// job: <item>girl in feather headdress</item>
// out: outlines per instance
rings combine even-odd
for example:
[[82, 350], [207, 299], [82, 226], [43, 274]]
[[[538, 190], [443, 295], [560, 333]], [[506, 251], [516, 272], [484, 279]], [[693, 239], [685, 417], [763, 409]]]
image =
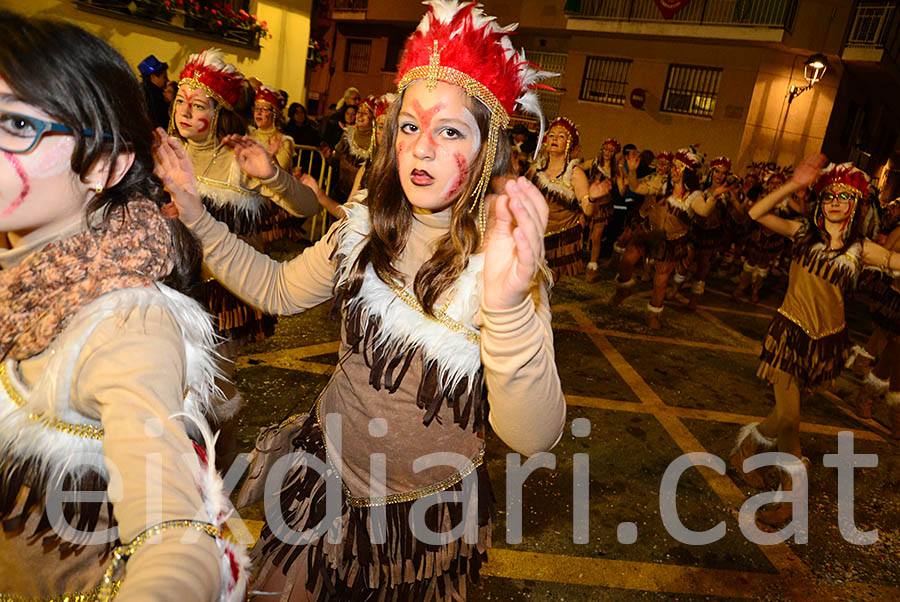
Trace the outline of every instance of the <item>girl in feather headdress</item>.
[[179, 146], [169, 141], [160, 154], [184, 221], [203, 242], [206, 264], [225, 285], [268, 313], [297, 313], [332, 298], [343, 325], [340, 358], [335, 373], [310, 412], [291, 419], [260, 436], [245, 499], [268, 482], [267, 524], [252, 554], [261, 568], [255, 584], [258, 600], [362, 601], [379, 600], [457, 601], [465, 598], [467, 582], [476, 579], [490, 542], [492, 494], [484, 462], [484, 433], [488, 426], [515, 451], [527, 455], [550, 449], [561, 436], [566, 409], [554, 360], [548, 300], [550, 281], [542, 244], [549, 211], [544, 197], [526, 178], [508, 179], [510, 150], [504, 130], [515, 107], [540, 115], [533, 84], [543, 75], [511, 46], [508, 28], [501, 28], [474, 3], [435, 0], [406, 45], [399, 69], [398, 100], [389, 108], [382, 147], [372, 167], [365, 202], [345, 204], [346, 216], [320, 242], [289, 263], [276, 263], [239, 241], [202, 209]]
[[[849, 356], [849, 341], [844, 312], [844, 295], [854, 287], [862, 266], [867, 265], [894, 270], [900, 269], [900, 254], [889, 251], [866, 238], [865, 216], [873, 195], [867, 176], [849, 163], [822, 168], [826, 160], [822, 154], [809, 157], [798, 167], [790, 180], [750, 207], [750, 216], [762, 226], [793, 241], [788, 288], [784, 299], [764, 338], [758, 375], [773, 385], [776, 406], [763, 422], [747, 424], [740, 432], [731, 459], [733, 465], [749, 484], [762, 488], [764, 481], [759, 471], [745, 472], [743, 461], [760, 451], [775, 448], [793, 458], [778, 465], [782, 490], [791, 490], [794, 483], [805, 481], [808, 462], [802, 455], [799, 435], [801, 391], [814, 388], [836, 378]], [[787, 219], [777, 214], [774, 209], [796, 192], [813, 185], [816, 198], [812, 218]], [[791, 503], [779, 502], [759, 512], [758, 519], [777, 525], [791, 516]]]

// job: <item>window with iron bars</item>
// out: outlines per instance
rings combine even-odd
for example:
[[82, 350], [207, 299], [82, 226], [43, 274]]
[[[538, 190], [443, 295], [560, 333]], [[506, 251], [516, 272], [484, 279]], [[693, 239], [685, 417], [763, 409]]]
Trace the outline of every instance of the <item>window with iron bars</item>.
[[591, 56], [587, 57], [579, 99], [594, 102], [618, 105], [625, 105], [628, 77], [632, 60], [624, 59]]
[[562, 85], [562, 77], [565, 72], [567, 60], [567, 54], [561, 53], [534, 51], [526, 51], [527, 60], [536, 65], [543, 71], [560, 74], [558, 76], [543, 80], [540, 83], [556, 89], [550, 90], [538, 88], [537, 92], [544, 117], [549, 121], [558, 117], [561, 98], [563, 94]]
[[670, 64], [662, 100], [661, 111], [686, 114], [705, 117], [712, 117], [715, 107], [722, 69], [709, 67]]
[[348, 38], [347, 42], [344, 66], [344, 72], [353, 73], [368, 73], [369, 67], [369, 62], [372, 42], [368, 39], [356, 39]]

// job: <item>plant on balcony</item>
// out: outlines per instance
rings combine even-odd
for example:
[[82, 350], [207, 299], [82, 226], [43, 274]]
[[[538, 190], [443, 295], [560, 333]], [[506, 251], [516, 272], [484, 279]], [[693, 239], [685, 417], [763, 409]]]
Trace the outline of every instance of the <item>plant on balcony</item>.
[[242, 9], [235, 11], [233, 4], [224, 4], [204, 2], [197, 0], [161, 0], [164, 5], [173, 2], [185, 12], [185, 26], [216, 33], [228, 37], [231, 33], [239, 37], [262, 38], [271, 37], [266, 22]]
[[307, 68], [312, 69], [328, 62], [329, 58], [329, 50], [327, 42], [322, 39], [315, 37], [311, 37], [308, 45], [307, 62]]

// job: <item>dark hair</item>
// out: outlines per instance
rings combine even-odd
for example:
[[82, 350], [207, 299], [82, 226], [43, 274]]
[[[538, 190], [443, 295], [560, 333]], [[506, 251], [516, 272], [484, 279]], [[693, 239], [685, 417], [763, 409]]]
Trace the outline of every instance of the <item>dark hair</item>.
[[697, 170], [685, 167], [682, 174], [682, 182], [684, 188], [691, 192], [700, 190], [701, 185]]
[[[149, 199], [161, 207], [171, 200], [160, 181], [153, 173], [153, 129], [142, 90], [131, 68], [117, 52], [105, 42], [73, 24], [30, 17], [26, 18], [12, 12], [0, 11], [0, 74], [21, 101], [40, 109], [56, 120], [71, 128], [75, 144], [70, 163], [72, 169], [83, 182], [96, 162], [105, 157], [114, 158], [123, 153], [133, 153], [135, 158], [132, 166], [119, 182], [96, 194], [86, 207], [88, 217], [101, 211], [103, 221], [108, 220], [115, 209], [139, 198]], [[167, 220], [175, 249], [175, 267], [164, 282], [186, 293], [198, 281], [201, 251], [198, 241], [177, 218]], [[107, 184], [115, 161], [111, 161]]]
[[305, 116], [308, 116], [308, 112], [306, 108], [302, 103], [294, 102], [290, 104], [288, 111], [288, 120], [292, 123], [294, 116], [298, 109], [302, 110]]
[[[413, 218], [413, 210], [401, 186], [396, 154], [394, 150], [398, 129], [398, 118], [403, 99], [403, 95], [391, 105], [387, 116], [382, 143], [378, 146], [368, 182], [375, 182], [374, 188], [370, 189], [367, 203], [370, 213], [371, 233], [352, 268], [350, 278], [335, 292], [338, 298], [350, 298], [359, 292], [366, 267], [371, 264], [377, 276], [387, 284], [402, 282], [402, 275], [394, 266], [405, 246]], [[433, 255], [422, 265], [414, 279], [414, 291], [424, 310], [432, 315], [435, 302], [453, 283], [468, 264], [469, 256], [477, 250], [481, 240], [477, 225], [477, 209], [473, 212], [471, 199], [486, 162], [491, 113], [481, 102], [469, 99], [469, 107], [479, 127], [482, 143], [470, 167], [467, 181], [453, 204], [449, 230], [437, 242]], [[492, 173], [492, 179], [510, 174], [510, 146], [507, 136], [499, 135]]]

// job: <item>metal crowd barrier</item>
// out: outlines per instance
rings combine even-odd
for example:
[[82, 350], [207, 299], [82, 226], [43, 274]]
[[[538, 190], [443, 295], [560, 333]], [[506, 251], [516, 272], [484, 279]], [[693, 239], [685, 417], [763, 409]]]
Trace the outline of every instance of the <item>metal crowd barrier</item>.
[[[316, 179], [320, 189], [330, 196], [330, 188], [332, 176], [332, 167], [318, 148], [304, 145], [296, 145], [297, 157], [295, 165]], [[309, 235], [310, 241], [314, 242], [322, 237], [326, 233], [332, 219], [329, 213], [323, 208], [314, 216], [310, 218]]]

